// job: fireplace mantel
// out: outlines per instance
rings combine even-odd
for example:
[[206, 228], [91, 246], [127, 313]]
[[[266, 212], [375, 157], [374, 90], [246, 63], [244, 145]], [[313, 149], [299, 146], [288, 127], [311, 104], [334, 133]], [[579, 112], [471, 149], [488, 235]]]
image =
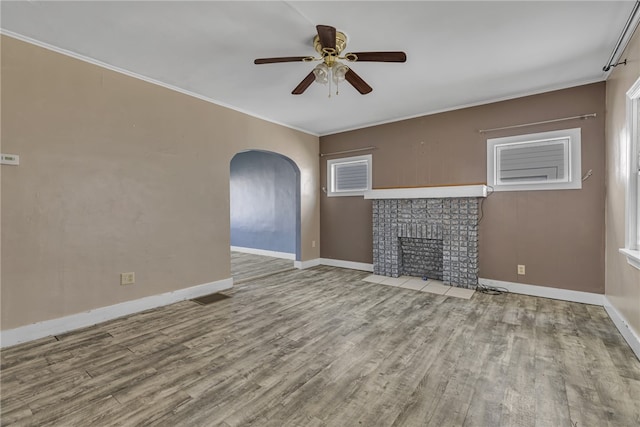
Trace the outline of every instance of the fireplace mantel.
[[452, 186], [428, 187], [398, 188], [375, 189], [365, 192], [364, 199], [415, 199], [438, 198], [452, 198], [475, 197], [487, 197], [487, 185], [454, 185]]

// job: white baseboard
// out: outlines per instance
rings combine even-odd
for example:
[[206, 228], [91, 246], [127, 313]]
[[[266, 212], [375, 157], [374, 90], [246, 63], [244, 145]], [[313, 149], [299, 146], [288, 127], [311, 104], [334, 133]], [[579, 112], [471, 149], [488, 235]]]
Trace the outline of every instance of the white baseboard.
[[373, 272], [373, 264], [369, 264], [365, 263], [348, 261], [324, 258], [320, 258], [320, 264], [329, 266], [359, 270], [370, 272]]
[[479, 284], [494, 287], [507, 289], [509, 292], [527, 295], [581, 303], [602, 306], [604, 305], [604, 295], [600, 294], [578, 291], [549, 287], [539, 286], [489, 279], [479, 278]]
[[627, 342], [638, 359], [640, 360], [640, 336], [631, 327], [625, 318], [611, 303], [609, 299], [605, 295], [604, 300], [604, 308], [615, 325], [621, 334]]
[[[195, 298], [233, 288], [233, 278], [222, 280], [208, 283], [157, 295], [142, 298], [55, 319], [40, 322], [8, 330], [0, 331], [0, 348], [7, 347], [45, 337], [64, 333], [74, 330], [135, 313], [189, 299]], [[588, 304], [603, 306], [617, 328], [630, 346], [635, 355], [640, 359], [640, 338], [625, 319], [604, 295], [591, 293], [480, 278], [478, 283], [488, 286], [504, 288], [511, 292], [528, 295]], [[365, 271], [372, 271], [372, 264], [322, 258], [305, 261], [295, 261], [295, 268], [304, 269], [320, 265], [325, 265]]]
[[313, 267], [320, 265], [320, 259], [319, 258], [305, 261], [295, 261], [294, 263], [294, 267], [300, 269], [305, 269]]
[[286, 259], [291, 260], [295, 260], [296, 256], [294, 253], [289, 253], [273, 251], [260, 249], [250, 248], [245, 247], [231, 246], [229, 250], [233, 251], [245, 253], [272, 257]]
[[478, 283], [488, 286], [506, 288], [509, 292], [541, 297], [595, 305], [602, 306], [605, 310], [616, 327], [629, 345], [636, 356], [640, 361], [640, 337], [637, 332], [632, 329], [628, 322], [620, 312], [613, 306], [608, 298], [604, 295], [585, 292], [546, 287], [494, 280], [480, 278]]
[[157, 295], [150, 296], [109, 306], [99, 308], [80, 313], [27, 325], [13, 329], [0, 331], [0, 348], [7, 347], [49, 336], [56, 335], [135, 313], [189, 299], [195, 298], [233, 288], [233, 278], [208, 283]]

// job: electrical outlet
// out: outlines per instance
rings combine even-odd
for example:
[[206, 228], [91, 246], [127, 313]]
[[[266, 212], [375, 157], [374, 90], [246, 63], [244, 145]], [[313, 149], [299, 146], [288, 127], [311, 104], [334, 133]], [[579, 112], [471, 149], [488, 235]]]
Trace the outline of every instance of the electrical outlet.
[[518, 265], [517, 268], [517, 274], [520, 275], [525, 275], [525, 265]]
[[135, 283], [135, 273], [133, 272], [129, 272], [127, 273], [121, 273], [120, 276], [120, 284], [123, 285], [130, 285]]
[[312, 248], [315, 248], [316, 246], [316, 242], [314, 239], [312, 242]]

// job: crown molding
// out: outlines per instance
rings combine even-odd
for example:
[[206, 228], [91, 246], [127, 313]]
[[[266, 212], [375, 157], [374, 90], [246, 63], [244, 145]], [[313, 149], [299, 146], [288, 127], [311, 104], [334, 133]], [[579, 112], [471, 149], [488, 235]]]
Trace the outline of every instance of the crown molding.
[[107, 63], [97, 60], [75, 52], [52, 45], [20, 34], [12, 31], [0, 28], [0, 34], [15, 39], [73, 58], [114, 72], [121, 74], [189, 96], [213, 104], [271, 123], [313, 136], [319, 137], [319, 134], [284, 123], [273, 120], [239, 108], [221, 101], [160, 81]]

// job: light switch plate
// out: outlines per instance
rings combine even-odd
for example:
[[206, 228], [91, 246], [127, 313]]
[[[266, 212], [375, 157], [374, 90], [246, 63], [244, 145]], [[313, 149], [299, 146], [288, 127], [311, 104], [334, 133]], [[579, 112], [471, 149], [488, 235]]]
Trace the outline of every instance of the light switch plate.
[[11, 165], [19, 165], [19, 157], [18, 155], [8, 154], [0, 154], [0, 164]]

